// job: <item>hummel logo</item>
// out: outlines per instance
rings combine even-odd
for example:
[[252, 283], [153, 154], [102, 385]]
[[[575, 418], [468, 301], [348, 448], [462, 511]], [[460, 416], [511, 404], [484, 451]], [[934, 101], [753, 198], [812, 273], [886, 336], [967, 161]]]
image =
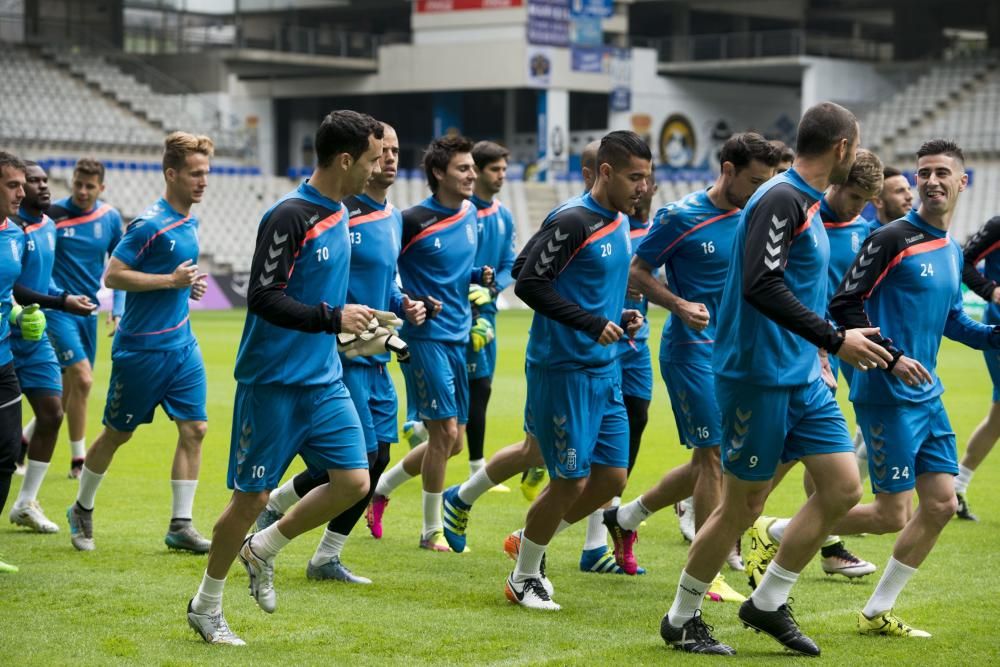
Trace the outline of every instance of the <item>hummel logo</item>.
[[561, 242], [565, 240], [569, 237], [569, 234], [560, 234], [559, 230], [557, 228], [554, 232], [554, 236], [555, 240]]
[[602, 226], [605, 223], [601, 222], [599, 222], [592, 225], [591, 225], [587, 228], [588, 232], [588, 233], [592, 233]]
[[421, 227], [431, 224], [435, 223], [437, 221], [437, 217], [436, 216], [432, 216], [421, 223]]
[[772, 215], [772, 224], [774, 229], [779, 230], [783, 229], [788, 222], [787, 218], [779, 220], [776, 215]]
[[288, 234], [281, 235], [280, 236], [276, 230], [273, 236], [273, 243], [276, 245], [280, 245], [285, 242], [288, 238]]
[[360, 214], [361, 213], [361, 209], [359, 208], [348, 212], [350, 217], [351, 216], [355, 216]]
[[924, 233], [919, 233], [913, 236], [905, 238], [905, 242], [908, 244], [918, 241], [924, 238]]
[[307, 225], [311, 226], [320, 218], [319, 213], [314, 213], [314, 215], [307, 220]]

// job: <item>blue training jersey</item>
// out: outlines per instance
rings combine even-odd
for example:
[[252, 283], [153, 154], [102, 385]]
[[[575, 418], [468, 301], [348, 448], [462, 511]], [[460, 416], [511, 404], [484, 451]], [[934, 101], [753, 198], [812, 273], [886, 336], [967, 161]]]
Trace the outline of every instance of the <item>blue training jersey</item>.
[[1000, 347], [1000, 331], [994, 331], [994, 327], [976, 322], [963, 312], [961, 290], [963, 259], [961, 248], [946, 232], [930, 225], [913, 209], [903, 218], [884, 226], [871, 235], [843, 280], [831, 304], [831, 314], [847, 328], [879, 326], [881, 342], [896, 356], [900, 353], [921, 363], [934, 377], [934, 383], [911, 387], [887, 371], [878, 369], [854, 373], [849, 396], [853, 402], [868, 404], [894, 404], [923, 402], [940, 396], [944, 391], [935, 369], [942, 335], [977, 349]]
[[44, 213], [39, 218], [29, 215], [22, 207], [17, 216], [25, 236], [25, 250], [22, 262], [21, 274], [16, 282], [34, 291], [44, 294], [58, 295], [64, 293], [53, 283], [53, 271], [56, 254], [56, 226], [52, 219]]
[[[347, 292], [347, 303], [366, 305], [374, 309], [393, 312], [399, 316], [403, 315], [402, 294], [396, 281], [396, 263], [401, 246], [402, 216], [400, 211], [387, 202], [379, 203], [364, 194], [348, 197], [343, 201], [350, 218], [348, 227], [351, 245], [349, 278]], [[387, 352], [370, 357], [359, 356], [351, 360], [341, 359], [343, 363], [353, 363], [362, 365], [385, 364], [390, 360], [390, 354]]]
[[848, 221], [839, 221], [836, 215], [829, 206], [824, 195], [821, 200], [819, 213], [828, 236], [830, 245], [830, 260], [828, 270], [828, 287], [827, 304], [831, 300], [845, 274], [852, 264], [861, 247], [862, 243], [872, 229], [871, 223], [859, 215]]
[[534, 311], [527, 348], [527, 362], [535, 366], [562, 371], [579, 371], [598, 376], [613, 376], [619, 372], [616, 361], [620, 353], [616, 344], [603, 346], [596, 342], [609, 321], [620, 323], [625, 300], [631, 256], [631, 240], [625, 215], [602, 207], [588, 193], [569, 200], [550, 213], [539, 230], [529, 241], [515, 263], [516, 292]]
[[704, 304], [709, 312], [709, 324], [701, 333], [685, 325], [681, 318], [671, 315], [664, 324], [659, 359], [680, 363], [710, 363], [716, 332], [719, 304], [732, 255], [733, 239], [740, 209], [722, 210], [711, 203], [707, 189], [695, 192], [658, 210], [655, 214], [652, 227], [635, 253], [638, 257], [654, 268], [664, 267], [668, 287], [673, 293], [687, 301]]
[[8, 319], [13, 306], [13, 287], [20, 275], [22, 268], [22, 261], [25, 245], [25, 235], [21, 228], [12, 220], [5, 217], [0, 225], [0, 366], [10, 363], [13, 358], [11, 350], [11, 329]]
[[734, 240], [732, 258], [719, 308], [716, 341], [713, 352], [713, 368], [720, 376], [754, 385], [778, 387], [810, 384], [820, 377], [818, 346], [832, 352], [840, 348], [841, 337], [833, 326], [819, 314], [827, 311], [827, 289], [830, 248], [826, 231], [818, 214], [821, 193], [805, 182], [793, 168], [774, 177], [758, 189], [741, 213]]
[[247, 291], [247, 317], [236, 358], [236, 379], [245, 384], [276, 384], [290, 386], [324, 386], [339, 381], [344, 374], [337, 351], [337, 341], [333, 335], [314, 335], [321, 332], [334, 333], [323, 325], [322, 315], [329, 309], [344, 308], [351, 263], [351, 242], [348, 230], [348, 212], [344, 205], [325, 196], [305, 180], [299, 187], [278, 200], [264, 215], [260, 222]]
[[[648, 299], [643, 295], [637, 300], [630, 299], [626, 293], [624, 308], [637, 310], [641, 312], [644, 319], [642, 325], [633, 337], [624, 336], [618, 341], [619, 353], [624, 354], [634, 348], [633, 342], [645, 343], [648, 339], [650, 330], [647, 317], [648, 309]], [[651, 226], [650, 221], [637, 219], [632, 216], [628, 216], [630, 242], [633, 257], [639, 245], [647, 234]]]
[[[57, 230], [56, 257], [53, 275], [56, 286], [68, 293], [88, 296], [93, 303], [98, 303], [98, 295], [107, 260], [123, 236], [123, 223], [120, 213], [108, 203], [99, 200], [91, 211], [83, 211], [74, 205], [71, 198], [64, 198], [52, 204], [46, 213], [54, 220]], [[125, 296], [124, 292], [115, 290], [113, 311], [117, 316], [122, 314]]]
[[467, 344], [471, 327], [471, 308], [468, 298], [468, 286], [481, 281], [481, 270], [475, 264], [477, 250], [476, 209], [470, 201], [464, 201], [459, 209], [447, 209], [433, 197], [427, 197], [423, 202], [403, 212], [402, 248], [398, 260], [398, 268], [404, 292], [411, 298], [430, 296], [442, 302], [441, 312], [420, 326], [404, 323], [401, 334], [405, 340], [429, 340]]
[[[113, 252], [114, 257], [134, 270], [149, 274], [170, 274], [187, 259], [196, 264], [199, 256], [198, 221], [194, 216], [177, 213], [163, 197], [129, 224], [125, 233]], [[194, 341], [189, 318], [189, 301], [191, 287], [180, 289], [165, 289], [127, 292], [123, 317], [114, 336], [113, 350], [161, 350], [182, 347]]]
[[[516, 255], [515, 250], [516, 230], [512, 212], [497, 199], [488, 202], [474, 195], [470, 199], [476, 209], [477, 223], [477, 249], [475, 263], [477, 267], [490, 266], [494, 268], [496, 293], [501, 292], [513, 283], [511, 272]], [[478, 308], [480, 313], [494, 315], [497, 311], [496, 299]]]
[[[1000, 324], [1000, 305], [993, 302], [992, 295], [1000, 280], [1000, 216], [995, 216], [987, 221], [981, 228], [968, 239], [963, 251], [965, 263], [963, 273], [963, 280], [968, 287], [986, 301], [985, 322], [992, 324]], [[976, 267], [983, 262], [983, 270], [981, 274]]]

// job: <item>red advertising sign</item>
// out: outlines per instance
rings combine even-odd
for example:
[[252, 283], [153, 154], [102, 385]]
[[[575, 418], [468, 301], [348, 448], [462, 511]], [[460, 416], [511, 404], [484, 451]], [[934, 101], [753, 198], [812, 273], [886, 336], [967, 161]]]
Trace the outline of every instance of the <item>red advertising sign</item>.
[[416, 0], [415, 7], [417, 13], [429, 13], [446, 12], [460, 10], [503, 9], [520, 7], [524, 5], [524, 0]]

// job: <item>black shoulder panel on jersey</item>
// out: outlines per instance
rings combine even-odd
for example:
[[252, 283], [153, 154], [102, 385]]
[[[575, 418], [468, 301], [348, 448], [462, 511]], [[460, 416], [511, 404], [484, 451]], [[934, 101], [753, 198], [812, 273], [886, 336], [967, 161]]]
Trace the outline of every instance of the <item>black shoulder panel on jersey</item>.
[[995, 216], [989, 220], [974, 234], [967, 241], [963, 249], [964, 260], [963, 273], [963, 282], [978, 295], [988, 302], [992, 300], [992, 294], [997, 285], [994, 281], [986, 278], [976, 269], [976, 265], [989, 254], [997, 249], [997, 245], [1000, 241], [1000, 216]]
[[401, 247], [406, 248], [412, 239], [429, 226], [437, 222], [445, 217], [442, 213], [429, 208], [418, 205], [404, 210], [402, 213], [402, 236]]
[[65, 208], [53, 203], [45, 213], [54, 221], [58, 222], [74, 216]]
[[367, 202], [354, 195], [352, 195], [343, 199], [343, 203], [346, 208], [350, 218], [366, 215], [376, 210]]

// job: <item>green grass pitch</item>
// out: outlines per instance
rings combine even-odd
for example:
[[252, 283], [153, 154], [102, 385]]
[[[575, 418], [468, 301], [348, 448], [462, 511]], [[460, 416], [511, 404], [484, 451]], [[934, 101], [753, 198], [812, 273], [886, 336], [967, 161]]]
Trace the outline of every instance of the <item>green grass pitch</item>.
[[[4, 515], [0, 533], [0, 554], [22, 568], [18, 575], [0, 576], [0, 615], [5, 639], [0, 644], [0, 665], [352, 664], [648, 664], [688, 660], [705, 664], [709, 661], [668, 650], [658, 636], [658, 622], [670, 603], [687, 550], [671, 511], [653, 517], [642, 531], [636, 554], [650, 573], [641, 577], [583, 574], [577, 568], [584, 527], [574, 527], [553, 541], [548, 563], [561, 613], [532, 613], [508, 604], [501, 588], [512, 563], [501, 553], [503, 536], [521, 526], [527, 505], [514, 482], [512, 494], [487, 493], [471, 515], [469, 554], [435, 554], [417, 549], [420, 526], [419, 481], [408, 482], [394, 496], [386, 515], [385, 538], [375, 542], [361, 521], [344, 551], [344, 562], [376, 583], [368, 587], [306, 581], [304, 569], [319, 537], [319, 529], [293, 542], [277, 560], [278, 609], [272, 616], [259, 611], [247, 594], [246, 576], [238, 565], [230, 572], [224, 607], [230, 624], [250, 645], [244, 649], [206, 646], [187, 626], [184, 611], [204, 569], [205, 557], [169, 552], [162, 543], [170, 512], [169, 470], [177, 431], [161, 413], [120, 451], [97, 497], [95, 521], [96, 552], [78, 553], [70, 545], [63, 511], [75, 499], [76, 483], [65, 478], [69, 455], [64, 434], [39, 499], [50, 517], [62, 527], [58, 535], [37, 535], [13, 529]], [[931, 556], [899, 600], [900, 616], [934, 635], [930, 640], [895, 640], [857, 636], [854, 617], [875, 586], [878, 574], [856, 582], [825, 577], [815, 561], [806, 568], [794, 592], [796, 618], [823, 649], [823, 658], [839, 665], [908, 664], [987, 664], [996, 660], [1000, 556], [1000, 462], [988, 459], [973, 482], [971, 503], [982, 519], [979, 524], [951, 522]], [[196, 313], [192, 319], [208, 366], [210, 423], [195, 511], [196, 523], [206, 535], [230, 495], [225, 485], [234, 382], [231, 374], [243, 320], [242, 312]], [[487, 432], [488, 453], [520, 438], [524, 394], [523, 355], [530, 314], [506, 311], [499, 316], [500, 364], [494, 386]], [[981, 354], [946, 341], [939, 366], [948, 391], [944, 397], [961, 446], [989, 406], [991, 388]], [[684, 461], [662, 383], [657, 379], [649, 426], [626, 499], [633, 499], [667, 469]], [[726, 664], [794, 660], [769, 638], [742, 630], [736, 619], [736, 605], [705, 602], [705, 617], [721, 640], [734, 645], [740, 654]], [[89, 441], [97, 435], [110, 367], [108, 339], [102, 339], [91, 404]], [[766, 511], [783, 516], [803, 502], [800, 467], [775, 493]], [[882, 567], [889, 557], [893, 537], [848, 538], [848, 547]], [[458, 483], [469, 474], [465, 453], [450, 462], [447, 483]], [[729, 582], [747, 594], [744, 576], [727, 572]], [[658, 333], [664, 311], [655, 311], [652, 326]], [[394, 445], [393, 461], [404, 453], [405, 445]], [[15, 478], [8, 509], [21, 480]], [[651, 342], [655, 360], [658, 335]]]

